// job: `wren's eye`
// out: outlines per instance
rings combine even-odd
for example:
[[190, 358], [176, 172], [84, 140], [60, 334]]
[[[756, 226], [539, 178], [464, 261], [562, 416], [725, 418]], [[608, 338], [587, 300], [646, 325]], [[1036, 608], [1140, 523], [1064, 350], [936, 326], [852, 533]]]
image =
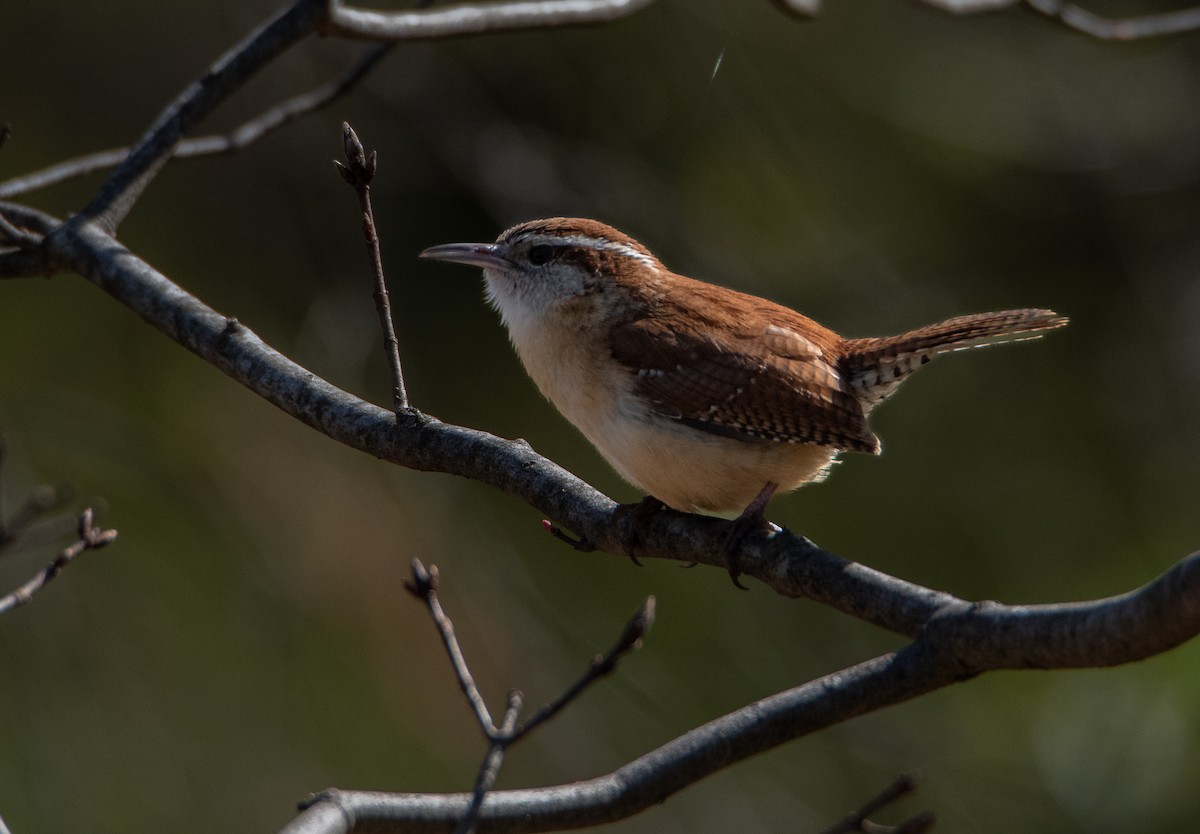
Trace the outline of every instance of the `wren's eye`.
[[555, 248], [549, 245], [541, 244], [532, 247], [528, 253], [528, 260], [532, 265], [539, 266], [548, 263], [556, 255]]

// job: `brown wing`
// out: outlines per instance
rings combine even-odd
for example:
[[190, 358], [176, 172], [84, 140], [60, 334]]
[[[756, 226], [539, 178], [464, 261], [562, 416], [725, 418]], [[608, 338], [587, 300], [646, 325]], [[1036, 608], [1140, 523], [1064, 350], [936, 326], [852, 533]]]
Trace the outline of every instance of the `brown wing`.
[[636, 390], [660, 415], [706, 432], [745, 440], [813, 444], [873, 453], [879, 450], [879, 441], [868, 429], [862, 408], [836, 367], [836, 357], [794, 328], [757, 315], [758, 310], [747, 310], [735, 335], [725, 346], [696, 333], [666, 315], [635, 320], [615, 329], [611, 346], [614, 357], [636, 375]]

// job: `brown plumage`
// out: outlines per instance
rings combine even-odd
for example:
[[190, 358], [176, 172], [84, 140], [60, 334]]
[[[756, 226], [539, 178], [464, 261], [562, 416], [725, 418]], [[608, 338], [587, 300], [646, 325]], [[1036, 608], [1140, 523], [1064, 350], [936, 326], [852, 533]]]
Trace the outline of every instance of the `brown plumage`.
[[522, 362], [541, 390], [625, 478], [671, 506], [683, 510], [729, 511], [757, 505], [777, 487], [783, 492], [822, 478], [839, 450], [879, 453], [880, 442], [867, 426], [867, 415], [916, 369], [940, 353], [1037, 336], [1068, 321], [1045, 309], [1022, 309], [958, 317], [887, 338], [846, 339], [804, 315], [769, 301], [672, 273], [639, 242], [599, 221], [554, 217], [522, 224], [503, 233], [494, 244], [449, 244], [426, 250], [424, 256], [483, 266], [490, 300], [501, 313]]

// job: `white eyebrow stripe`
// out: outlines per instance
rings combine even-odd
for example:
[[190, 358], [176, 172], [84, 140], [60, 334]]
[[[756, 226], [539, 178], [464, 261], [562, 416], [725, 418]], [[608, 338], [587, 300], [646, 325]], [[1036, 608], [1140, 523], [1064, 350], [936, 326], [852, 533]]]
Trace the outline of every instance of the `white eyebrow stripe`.
[[598, 251], [609, 251], [633, 258], [648, 266], [657, 268], [657, 262], [653, 257], [627, 244], [601, 238], [579, 235], [558, 236], [550, 235], [536, 235], [529, 238], [530, 242], [554, 245], [568, 245], [592, 249]]

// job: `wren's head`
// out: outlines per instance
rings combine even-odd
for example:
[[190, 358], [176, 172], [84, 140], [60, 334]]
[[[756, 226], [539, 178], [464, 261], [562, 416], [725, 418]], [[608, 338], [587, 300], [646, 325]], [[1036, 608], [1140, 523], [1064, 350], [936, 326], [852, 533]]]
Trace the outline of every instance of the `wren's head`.
[[550, 218], [523, 223], [504, 231], [494, 243], [459, 243], [434, 246], [421, 252], [421, 257], [483, 267], [489, 301], [497, 308], [510, 331], [545, 323], [547, 313], [560, 320], [564, 314], [583, 325], [589, 317], [587, 313], [608, 310], [620, 301], [612, 297], [618, 283], [651, 281], [666, 268], [642, 245], [630, 237], [598, 221], [570, 218]]

